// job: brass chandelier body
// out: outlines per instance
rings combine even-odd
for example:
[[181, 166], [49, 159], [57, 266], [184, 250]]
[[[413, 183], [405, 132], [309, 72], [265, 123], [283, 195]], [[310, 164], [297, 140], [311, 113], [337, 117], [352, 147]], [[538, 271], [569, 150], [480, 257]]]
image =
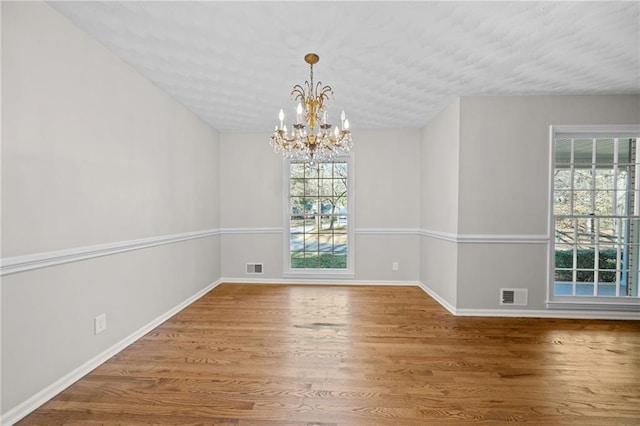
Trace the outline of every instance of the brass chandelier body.
[[281, 108], [279, 115], [279, 123], [271, 137], [271, 146], [286, 158], [311, 164], [332, 160], [338, 156], [349, 153], [353, 146], [349, 124], [343, 111], [341, 115], [341, 124], [340, 128], [327, 122], [328, 116], [325, 104], [331, 99], [333, 92], [330, 86], [322, 86], [321, 81], [314, 84], [313, 73], [313, 65], [319, 61], [319, 55], [310, 52], [304, 59], [310, 66], [310, 79], [305, 82], [305, 87], [296, 84], [291, 93], [294, 102], [297, 102], [296, 117], [296, 123], [292, 125], [292, 129], [290, 133], [284, 123], [284, 112]]

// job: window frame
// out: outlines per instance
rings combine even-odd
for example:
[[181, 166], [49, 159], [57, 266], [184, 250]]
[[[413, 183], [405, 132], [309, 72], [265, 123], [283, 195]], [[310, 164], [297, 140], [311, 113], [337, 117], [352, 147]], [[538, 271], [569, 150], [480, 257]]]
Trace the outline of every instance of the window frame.
[[[556, 245], [555, 238], [554, 191], [554, 174], [556, 167], [555, 143], [556, 139], [578, 139], [583, 138], [588, 139], [595, 138], [599, 139], [610, 138], [635, 138], [640, 144], [640, 125], [551, 125], [549, 129], [549, 179], [548, 186], [549, 190], [548, 221], [549, 238], [548, 251], [548, 262], [547, 309], [557, 309], [594, 311], [601, 310], [636, 311], [640, 303], [640, 296], [607, 296], [555, 295], [555, 249]], [[640, 162], [637, 158], [636, 163]]]
[[342, 279], [355, 277], [354, 255], [355, 247], [355, 216], [354, 212], [355, 202], [355, 182], [354, 153], [343, 156], [338, 156], [331, 161], [346, 162], [348, 171], [347, 182], [347, 267], [343, 269], [321, 268], [308, 269], [298, 268], [292, 268], [291, 263], [290, 240], [291, 240], [290, 215], [291, 186], [290, 182], [291, 176], [291, 163], [297, 162], [288, 158], [283, 159], [283, 259], [283, 278], [290, 278], [317, 279]]

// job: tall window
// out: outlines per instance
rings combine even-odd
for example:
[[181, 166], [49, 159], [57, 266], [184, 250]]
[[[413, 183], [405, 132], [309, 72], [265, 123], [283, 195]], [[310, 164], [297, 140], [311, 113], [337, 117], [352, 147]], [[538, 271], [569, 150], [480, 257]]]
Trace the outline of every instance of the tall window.
[[637, 140], [633, 138], [600, 137], [556, 137], [554, 141], [553, 211], [554, 234], [554, 273], [553, 296], [637, 297], [640, 268], [639, 166], [637, 152]]
[[289, 162], [288, 209], [288, 234], [289, 248], [288, 259], [290, 271], [343, 272], [350, 270], [351, 231], [349, 198], [350, 194], [349, 160], [345, 159], [311, 165], [295, 162]]

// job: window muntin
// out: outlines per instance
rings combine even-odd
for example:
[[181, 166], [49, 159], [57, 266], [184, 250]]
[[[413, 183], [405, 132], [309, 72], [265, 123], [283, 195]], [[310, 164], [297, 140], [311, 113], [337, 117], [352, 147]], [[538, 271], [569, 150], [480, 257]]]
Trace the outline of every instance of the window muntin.
[[289, 271], [350, 271], [350, 243], [351, 239], [349, 201], [349, 159], [337, 159], [330, 162], [323, 162], [312, 165], [289, 161], [289, 181], [288, 232], [289, 248], [287, 257]]
[[604, 296], [609, 297], [638, 296], [638, 289], [640, 258], [640, 218], [638, 214], [638, 196], [636, 139], [624, 138], [556, 138], [554, 143], [553, 209], [554, 237], [554, 296]]

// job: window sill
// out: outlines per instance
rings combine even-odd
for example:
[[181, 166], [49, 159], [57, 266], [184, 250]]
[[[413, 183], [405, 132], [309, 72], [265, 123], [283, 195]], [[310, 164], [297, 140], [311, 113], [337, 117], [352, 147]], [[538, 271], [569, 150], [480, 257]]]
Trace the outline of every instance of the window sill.
[[601, 298], [589, 297], [584, 297], [578, 298], [574, 296], [569, 296], [564, 300], [555, 300], [547, 302], [547, 308], [551, 310], [570, 310], [593, 311], [609, 311], [632, 312], [638, 312], [640, 309], [640, 298], [636, 297], [632, 297], [615, 300], [608, 298], [605, 300], [597, 300]]
[[289, 270], [284, 272], [283, 275], [284, 278], [312, 279], [351, 279], [355, 278], [355, 274], [351, 271], [347, 270], [342, 271], [340, 270], [332, 270], [328, 269], [324, 270], [311, 270], [307, 269], [305, 270]]

